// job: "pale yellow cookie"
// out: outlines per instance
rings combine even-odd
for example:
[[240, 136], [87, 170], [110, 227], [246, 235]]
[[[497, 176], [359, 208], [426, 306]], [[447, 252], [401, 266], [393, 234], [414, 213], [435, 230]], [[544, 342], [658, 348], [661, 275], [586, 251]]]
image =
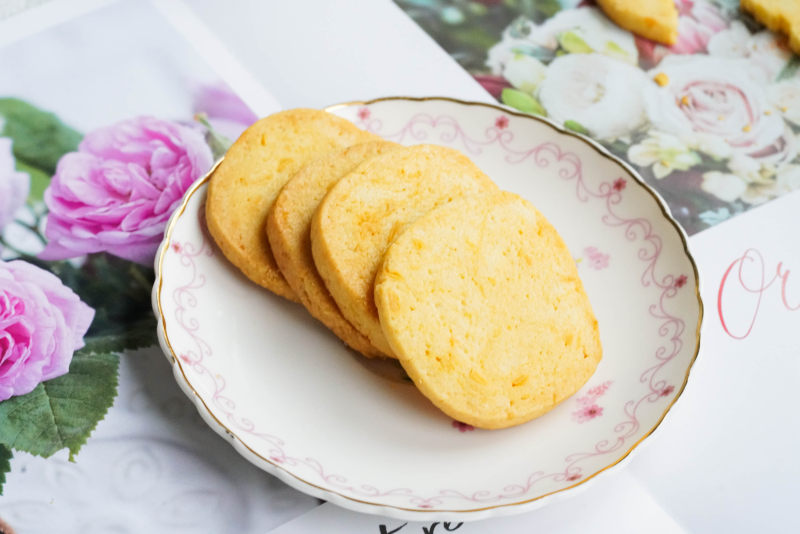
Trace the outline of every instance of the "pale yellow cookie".
[[384, 141], [378, 141], [351, 146], [341, 151], [336, 151], [311, 162], [299, 170], [282, 189], [272, 206], [267, 219], [267, 233], [272, 251], [279, 267], [289, 285], [310, 313], [353, 349], [369, 357], [381, 355], [358, 330], [344, 318], [316, 270], [311, 251], [310, 230], [312, 217], [320, 202], [331, 187], [344, 176], [369, 159], [396, 150], [403, 150], [400, 145]]
[[598, 325], [569, 250], [551, 224], [527, 201], [510, 192], [463, 198], [437, 208], [407, 227], [387, 250], [375, 281], [375, 300], [385, 335], [397, 358], [423, 394], [450, 417], [477, 427], [492, 429], [515, 425], [540, 416], [577, 391], [594, 372], [602, 356]]
[[494, 183], [464, 155], [454, 149], [432, 145], [419, 145], [373, 158], [335, 184], [320, 204], [312, 220], [311, 237], [313, 258], [318, 271], [344, 317], [369, 339], [372, 345], [389, 357], [393, 354], [382, 332], [373, 298], [373, 282], [380, 262], [387, 247], [405, 226], [433, 208], [464, 195], [496, 190]]
[[598, 5], [610, 19], [620, 26], [643, 37], [669, 45], [676, 44], [678, 35], [678, 12], [675, 6], [674, 0], [597, 0]]
[[755, 18], [774, 31], [782, 33], [788, 36], [790, 46], [795, 53], [800, 54], [800, 1], [796, 0], [741, 0], [740, 5], [742, 9], [752, 14]]
[[375, 136], [359, 129], [347, 120], [322, 111], [307, 109], [295, 109], [277, 113], [260, 120], [247, 129], [228, 150], [223, 161], [211, 177], [207, 193], [206, 218], [211, 235], [226, 257], [252, 281], [290, 300], [297, 300], [280, 272], [269, 247], [265, 230], [266, 216], [271, 205], [281, 188], [298, 169], [308, 162], [329, 152], [355, 144], [376, 140]]

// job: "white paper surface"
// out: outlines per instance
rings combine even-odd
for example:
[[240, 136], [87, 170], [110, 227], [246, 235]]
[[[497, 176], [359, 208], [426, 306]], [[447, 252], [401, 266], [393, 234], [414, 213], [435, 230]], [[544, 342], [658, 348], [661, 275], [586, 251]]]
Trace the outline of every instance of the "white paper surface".
[[[318, 505], [318, 501], [292, 489], [253, 466], [205, 424], [173, 378], [171, 369], [158, 347], [123, 355], [120, 362], [119, 393], [113, 406], [72, 463], [64, 449], [49, 460], [16, 451], [0, 499], [0, 516], [20, 534], [192, 532], [262, 533]], [[263, 114], [275, 111], [279, 105], [260, 85], [239, 74], [245, 72], [196, 25], [180, 26], [180, 32], [171, 25], [192, 22], [189, 17], [172, 17], [176, 8], [160, 11], [150, 3], [133, 0], [112, 4], [104, 0], [56, 1], [0, 23], [0, 96], [16, 96], [54, 112], [69, 124], [84, 132], [138, 115], [151, 114], [166, 119], [190, 121], [193, 113], [193, 89], [204, 83], [218, 83], [220, 77], [244, 91]], [[195, 52], [193, 42], [203, 41], [204, 55]]]
[[330, 504], [325, 504], [274, 530], [272, 534], [442, 534], [456, 531], [460, 534], [529, 534], [535, 532], [544, 532], [556, 534], [642, 534], [684, 534], [684, 530], [660, 508], [647, 491], [635, 478], [625, 472], [619, 472], [606, 477], [576, 497], [547, 505], [543, 508], [525, 514], [468, 523], [449, 522], [408, 522], [355, 513], [342, 509]]
[[263, 533], [317, 506], [318, 501], [292, 489], [277, 479], [255, 468], [204, 423], [193, 405], [175, 383], [170, 367], [159, 347], [126, 354], [121, 360], [119, 394], [108, 414], [78, 454], [75, 463], [68, 462], [65, 450], [48, 459], [16, 452], [0, 501], [0, 516], [21, 534], [150, 533], [188, 534], [205, 533]]
[[429, 96], [436, 95], [491, 102], [491, 96], [419, 27], [389, 0], [372, 1], [352, 0], [300, 0], [289, 2], [268, 2], [246, 1], [227, 4], [212, 0], [193, 0], [187, 3], [254, 76], [263, 83], [285, 108], [300, 107], [320, 108], [337, 103], [388, 96]]
[[800, 192], [795, 192], [690, 238], [690, 247], [700, 267], [705, 314], [700, 353], [683, 396], [631, 465], [636, 476], [652, 490], [657, 499], [693, 532], [751, 533], [756, 532], [800, 532], [800, 516], [796, 510], [800, 487], [800, 412], [797, 408], [796, 393], [800, 377], [800, 239], [796, 236], [800, 223]]

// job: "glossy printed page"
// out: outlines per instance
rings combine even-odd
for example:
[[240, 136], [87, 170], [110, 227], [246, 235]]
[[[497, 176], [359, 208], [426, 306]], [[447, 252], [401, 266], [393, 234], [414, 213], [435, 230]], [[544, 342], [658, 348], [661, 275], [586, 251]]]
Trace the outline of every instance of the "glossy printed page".
[[56, 532], [195, 532], [199, 528], [236, 532], [265, 531], [318, 504], [252, 467], [200, 421], [195, 409], [176, 385], [161, 351], [154, 348], [156, 325], [150, 298], [154, 276], [152, 260], [169, 216], [193, 180], [206, 173], [226, 142], [222, 138], [234, 138], [257, 117], [212, 64], [183, 34], [190, 19], [180, 28], [154, 3], [87, 1], [51, 4], [0, 22], [0, 163], [0, 518], [17, 531], [32, 534]]
[[630, 164], [666, 199], [673, 213], [690, 235], [800, 188], [800, 162], [797, 137], [800, 127], [800, 59], [791, 53], [784, 39], [766, 29], [738, 8], [738, 0], [675, 0], [680, 15], [678, 43], [669, 47], [644, 39], [612, 23], [592, 1], [564, 0], [521, 1], [395, 0], [397, 4], [498, 100], [521, 111], [547, 117], [572, 130], [589, 135]]

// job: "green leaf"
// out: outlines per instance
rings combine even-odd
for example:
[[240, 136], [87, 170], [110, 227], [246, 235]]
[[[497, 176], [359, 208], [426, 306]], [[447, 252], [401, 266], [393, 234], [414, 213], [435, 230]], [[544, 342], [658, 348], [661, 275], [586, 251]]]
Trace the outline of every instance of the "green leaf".
[[557, 38], [559, 43], [563, 49], [570, 53], [590, 53], [594, 51], [583, 39], [573, 32], [561, 32]]
[[563, 123], [565, 128], [574, 132], [579, 133], [585, 135], [589, 135], [589, 131], [582, 125], [576, 121], [572, 120], [568, 120]]
[[536, 2], [536, 6], [539, 12], [546, 18], [550, 18], [562, 9], [562, 7], [559, 0], [539, 0]]
[[470, 27], [456, 27], [451, 30], [450, 37], [455, 43], [465, 46], [475, 47], [483, 50], [487, 50], [497, 42], [496, 37], [480, 27], [472, 26]]
[[501, 102], [518, 110], [536, 115], [546, 116], [546, 112], [538, 100], [530, 94], [511, 88], [504, 88], [501, 94]]
[[68, 374], [40, 384], [30, 393], [10, 398], [0, 404], [0, 445], [47, 458], [63, 448], [69, 449], [71, 461], [112, 404], [117, 392], [119, 356], [107, 353], [86, 354], [78, 352], [73, 357]]
[[781, 81], [793, 78], [797, 73], [800, 68], [800, 56], [794, 55], [789, 60], [778, 75], [775, 81]]
[[13, 139], [13, 151], [16, 158], [24, 163], [37, 168], [51, 175], [55, 172], [57, 161], [67, 152], [75, 151], [82, 137], [78, 132], [67, 126], [55, 115], [41, 110], [21, 100], [13, 98], [0, 98], [0, 116], [3, 120], [3, 128], [0, 134]]
[[621, 47], [614, 41], [607, 41], [605, 45], [605, 52], [609, 55], [615, 57], [624, 61], [631, 61], [636, 59], [631, 57], [630, 53], [625, 50]]
[[527, 17], [534, 20], [538, 23], [552, 16], [562, 8], [559, 0], [506, 0], [504, 3], [516, 13]]
[[86, 338], [97, 336], [119, 336], [123, 340], [133, 343], [123, 348], [136, 348], [140, 343], [138, 334], [127, 334], [132, 325], [149, 323], [152, 327], [151, 332], [155, 331], [155, 321], [152, 308], [151, 292], [155, 277], [153, 269], [103, 253], [91, 254], [83, 265], [77, 266], [69, 262], [49, 262], [43, 266], [49, 270], [80, 296], [82, 300], [95, 309], [96, 313]]
[[104, 353], [121, 352], [125, 350], [132, 350], [149, 347], [157, 344], [156, 327], [157, 327], [155, 317], [153, 316], [141, 320], [124, 328], [119, 331], [88, 337], [85, 340], [86, 345], [78, 353]]
[[10, 465], [10, 461], [12, 457], [12, 451], [7, 447], [3, 445], [0, 445], [0, 496], [3, 492], [3, 488], [5, 481], [5, 477], [8, 472], [10, 472], [11, 467]]
[[51, 175], [40, 169], [31, 165], [25, 163], [21, 160], [16, 160], [16, 170], [23, 172], [28, 173], [30, 177], [30, 189], [28, 199], [28, 205], [34, 205], [39, 202], [43, 201], [43, 195], [45, 190], [49, 184], [51, 179]]
[[607, 52], [627, 57], [628, 53], [614, 41], [607, 41], [605, 47]]

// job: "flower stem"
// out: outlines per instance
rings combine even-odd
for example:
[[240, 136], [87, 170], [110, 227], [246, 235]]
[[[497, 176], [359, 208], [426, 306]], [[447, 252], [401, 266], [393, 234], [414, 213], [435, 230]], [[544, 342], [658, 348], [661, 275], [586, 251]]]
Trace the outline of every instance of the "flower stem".
[[22, 257], [26, 256], [28, 254], [7, 242], [1, 235], [0, 237], [0, 244], [4, 248], [9, 250], [16, 254], [17, 256]]
[[193, 118], [208, 130], [208, 143], [213, 155], [215, 159], [219, 159], [225, 153], [232, 143], [229, 139], [215, 130], [208, 120], [206, 113], [196, 113]]
[[46, 239], [39, 230], [37, 225], [32, 225], [16, 219], [14, 222], [20, 226], [28, 230], [32, 233], [39, 239], [42, 244], [47, 245], [47, 241]]
[[152, 290], [153, 282], [147, 278], [138, 265], [133, 262], [130, 267], [129, 272], [132, 278], [136, 282], [149, 292]]

